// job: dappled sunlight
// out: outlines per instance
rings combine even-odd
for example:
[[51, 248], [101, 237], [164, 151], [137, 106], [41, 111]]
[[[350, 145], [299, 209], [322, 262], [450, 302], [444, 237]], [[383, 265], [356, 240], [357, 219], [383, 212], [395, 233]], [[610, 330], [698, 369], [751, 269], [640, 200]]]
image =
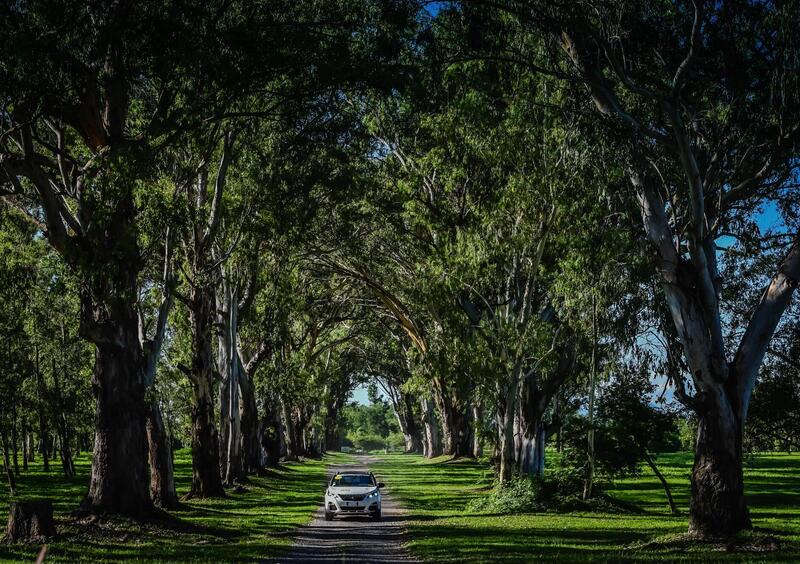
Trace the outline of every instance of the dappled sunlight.
[[[491, 483], [493, 475], [486, 463], [472, 461], [457, 468], [445, 462], [446, 456], [431, 460], [409, 455], [382, 455], [374, 468], [391, 481], [393, 489], [410, 512], [411, 549], [416, 553], [432, 561], [456, 561], [460, 559], [491, 562], [541, 560], [560, 562], [591, 560], [627, 561], [680, 559], [686, 561], [741, 560], [742, 554], [709, 553], [714, 547], [647, 548], [649, 542], [680, 535], [686, 531], [689, 496], [689, 475], [693, 456], [686, 453], [671, 453], [658, 456], [658, 464], [669, 481], [682, 516], [671, 516], [663, 490], [648, 468], [643, 467], [640, 475], [615, 480], [604, 492], [643, 509], [643, 513], [566, 512], [538, 512], [509, 515], [470, 511], [465, 508], [468, 502], [485, 494], [486, 485]], [[783, 551], [768, 559], [790, 560], [800, 556], [797, 543], [800, 539], [800, 509], [796, 500], [800, 492], [800, 455], [765, 455], [753, 456], [746, 470], [746, 489], [756, 530], [779, 536], [790, 543], [789, 552]]]

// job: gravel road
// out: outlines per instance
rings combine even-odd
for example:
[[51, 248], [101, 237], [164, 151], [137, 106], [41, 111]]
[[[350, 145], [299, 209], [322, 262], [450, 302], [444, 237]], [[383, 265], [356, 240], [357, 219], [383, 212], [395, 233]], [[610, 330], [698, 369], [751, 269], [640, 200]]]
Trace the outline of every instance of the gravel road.
[[[405, 547], [404, 525], [405, 515], [401, 507], [391, 497], [391, 483], [382, 490], [382, 520], [377, 522], [368, 517], [338, 517], [329, 522], [324, 520], [324, 508], [322, 504], [316, 512], [313, 521], [298, 531], [291, 551], [287, 556], [274, 560], [274, 563], [321, 562], [409, 563], [418, 561], [410, 556]], [[356, 470], [369, 470], [369, 464], [375, 460], [367, 456], [357, 456], [358, 464], [332, 465], [328, 467], [328, 479], [335, 473]], [[320, 484], [321, 494], [325, 485]]]

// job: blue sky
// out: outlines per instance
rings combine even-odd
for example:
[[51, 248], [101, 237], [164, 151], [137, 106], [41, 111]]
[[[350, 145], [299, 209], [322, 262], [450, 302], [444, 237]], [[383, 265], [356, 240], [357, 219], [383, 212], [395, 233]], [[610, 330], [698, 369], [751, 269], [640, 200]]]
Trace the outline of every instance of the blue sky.
[[362, 384], [352, 390], [348, 401], [355, 401], [363, 405], [368, 405], [371, 403], [368, 398], [367, 386]]

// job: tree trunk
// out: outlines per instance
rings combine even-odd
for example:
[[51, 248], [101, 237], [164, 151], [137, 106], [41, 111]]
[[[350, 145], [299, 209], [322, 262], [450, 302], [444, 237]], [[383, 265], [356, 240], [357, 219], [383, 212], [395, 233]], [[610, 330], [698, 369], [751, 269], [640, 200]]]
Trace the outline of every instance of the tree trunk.
[[515, 460], [514, 428], [516, 409], [517, 385], [516, 374], [511, 382], [504, 385], [498, 382], [498, 400], [497, 413], [498, 439], [500, 459], [499, 480], [501, 484], [508, 484], [512, 479]]
[[540, 477], [544, 474], [545, 464], [545, 455], [546, 433], [545, 426], [541, 420], [535, 426], [535, 430], [532, 436], [527, 432], [523, 434], [519, 457], [518, 456], [520, 473], [526, 475]]
[[273, 467], [278, 467], [281, 455], [281, 425], [280, 418], [276, 416], [275, 411], [270, 409], [260, 425], [261, 432], [260, 433], [261, 444], [265, 457], [265, 465]]
[[225, 493], [219, 466], [219, 443], [213, 415], [213, 402], [209, 382], [199, 382], [194, 388], [193, 406], [191, 411], [192, 461], [192, 481], [190, 496], [202, 498], [215, 497], [224, 497]]
[[39, 437], [40, 441], [39, 445], [40, 451], [43, 457], [43, 470], [49, 473], [48, 442], [48, 434], [44, 398], [46, 394], [44, 383], [40, 369], [40, 359], [38, 345], [35, 352], [35, 372], [37, 383], [38, 398], [37, 405], [39, 424]]
[[120, 316], [116, 328], [107, 328], [109, 334], [97, 345], [93, 383], [96, 401], [95, 435], [90, 484], [88, 493], [81, 507], [85, 511], [96, 513], [114, 513], [137, 517], [152, 513], [153, 507], [148, 488], [149, 478], [145, 424], [145, 407], [143, 374], [140, 369], [140, 350], [138, 338], [138, 322], [132, 310], [125, 316]]
[[648, 465], [659, 480], [667, 498], [670, 509], [672, 515], [677, 515], [680, 513], [675, 503], [668, 483], [663, 475], [646, 449], [642, 449], [643, 457]]
[[456, 458], [463, 457], [472, 457], [472, 430], [470, 424], [470, 409], [468, 404], [457, 399], [449, 397], [446, 393], [437, 394], [437, 399], [442, 424], [444, 445], [443, 454], [452, 456]]
[[480, 405], [475, 404], [472, 409], [473, 425], [473, 457], [478, 458], [483, 455], [483, 444], [482, 437], [483, 433], [479, 431], [482, 429], [481, 424], [483, 416], [483, 411]]
[[192, 383], [193, 401], [191, 412], [192, 464], [193, 471], [192, 484], [189, 496], [203, 498], [225, 496], [220, 469], [220, 448], [213, 410], [213, 390], [214, 378], [212, 347], [212, 310], [214, 302], [211, 290], [203, 286], [194, 286], [191, 295], [190, 320], [192, 335], [192, 366], [190, 370], [184, 369]]
[[[227, 373], [223, 372], [220, 382], [219, 395], [220, 426], [219, 439], [220, 450], [219, 455], [219, 460], [220, 468], [227, 468], [228, 447], [231, 422], [231, 414], [230, 409], [231, 405], [230, 398], [230, 391], [231, 381]], [[218, 365], [224, 368], [229, 361], [227, 357], [227, 350], [224, 357], [222, 353], [222, 343], [220, 343], [220, 352], [218, 358]]]
[[39, 541], [57, 536], [53, 516], [53, 506], [51, 501], [28, 501], [26, 502], [11, 502], [6, 533], [7, 539], [12, 542], [21, 541]]
[[744, 529], [750, 528], [751, 524], [744, 496], [742, 457], [742, 425], [724, 389], [720, 386], [706, 395], [699, 409], [698, 434], [692, 477], [689, 532], [704, 537], [729, 537]]
[[290, 411], [289, 407], [285, 401], [281, 398], [280, 402], [282, 419], [282, 426], [285, 452], [284, 459], [288, 461], [295, 461], [299, 460], [299, 456], [298, 452], [300, 449], [298, 444], [297, 429], [292, 419], [292, 415]]
[[179, 505], [175, 487], [172, 456], [172, 449], [168, 435], [165, 428], [159, 403], [155, 401], [150, 404], [147, 416], [146, 427], [149, 450], [150, 472], [150, 495], [155, 505], [163, 509], [176, 509]]
[[338, 425], [338, 417], [339, 413], [338, 406], [337, 407], [333, 401], [327, 408], [325, 420], [325, 451], [339, 451], [341, 448], [341, 438]]
[[244, 369], [241, 369], [240, 378], [241, 401], [240, 406], [242, 453], [245, 473], [261, 474], [264, 469], [264, 455], [259, 424], [255, 388], [250, 378]]
[[427, 458], [433, 458], [441, 455], [442, 451], [439, 432], [439, 426], [436, 417], [432, 401], [428, 399], [422, 399], [422, 420], [425, 431], [424, 442], [424, 456]]
[[11, 465], [9, 453], [9, 447], [7, 435], [4, 431], [0, 433], [0, 438], [2, 441], [4, 471], [9, 485], [9, 489], [12, 496], [16, 494], [16, 482]]
[[28, 460], [30, 462], [35, 462], [35, 440], [33, 431], [29, 427], [26, 440], [27, 444]]
[[11, 441], [13, 457], [13, 468], [15, 476], [20, 476], [18, 456], [18, 432], [17, 411], [16, 402], [12, 402], [12, 436]]
[[[226, 485], [232, 485], [236, 482], [242, 482], [246, 480], [244, 469], [242, 447], [239, 372], [238, 367], [230, 373], [231, 382], [228, 387], [228, 395], [230, 418], [230, 425], [228, 431], [228, 441], [226, 447], [227, 454], [223, 477]], [[231, 362], [238, 363], [236, 357]]]
[[402, 412], [401, 416], [403, 421], [402, 431], [404, 436], [405, 453], [417, 453], [422, 450], [420, 433], [417, 421], [414, 416], [413, 402], [414, 400], [410, 394], [402, 394], [401, 398]]
[[596, 297], [594, 291], [592, 293], [592, 333], [593, 337], [591, 353], [590, 381], [589, 386], [588, 409], [588, 420], [589, 428], [587, 436], [587, 474], [582, 497], [585, 500], [589, 499], [592, 495], [595, 465], [595, 450], [594, 409], [594, 404], [596, 389], [597, 365], [597, 349], [598, 343], [596, 309]]
[[29, 456], [29, 435], [27, 425], [23, 420], [22, 438], [23, 464], [23, 470], [26, 471], [28, 470]]

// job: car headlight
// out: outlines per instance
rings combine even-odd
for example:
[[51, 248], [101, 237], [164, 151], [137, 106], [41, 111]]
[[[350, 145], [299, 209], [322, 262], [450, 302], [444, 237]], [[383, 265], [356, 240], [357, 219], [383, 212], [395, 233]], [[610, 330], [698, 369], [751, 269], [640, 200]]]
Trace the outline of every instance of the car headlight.
[[366, 499], [374, 499], [378, 498], [379, 494], [379, 492], [377, 489], [375, 490], [366, 496]]

